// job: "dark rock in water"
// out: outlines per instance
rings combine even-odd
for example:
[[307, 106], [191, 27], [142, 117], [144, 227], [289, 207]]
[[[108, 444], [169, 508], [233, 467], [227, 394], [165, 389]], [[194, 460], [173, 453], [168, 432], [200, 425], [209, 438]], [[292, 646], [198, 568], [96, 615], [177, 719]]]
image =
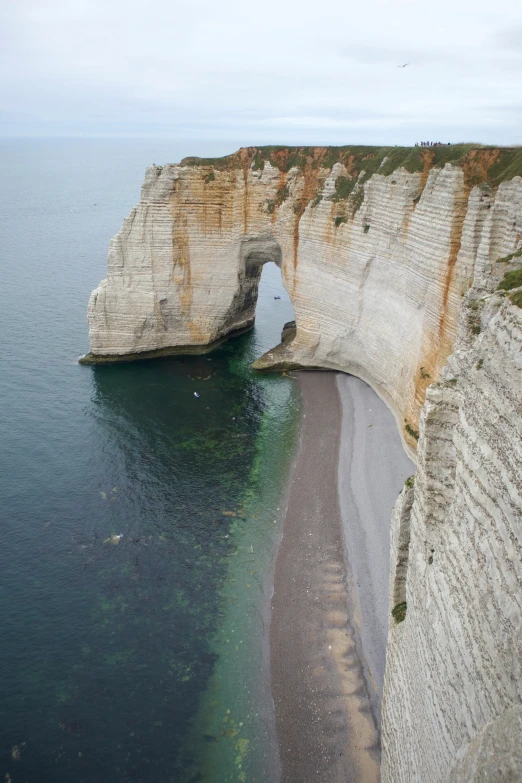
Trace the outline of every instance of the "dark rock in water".
[[288, 343], [292, 341], [295, 337], [296, 333], [296, 324], [295, 320], [293, 320], [284, 324], [283, 329], [281, 335], [281, 339], [282, 343]]
[[289, 347], [296, 335], [296, 321], [291, 321], [284, 324], [281, 336], [281, 343], [261, 356], [252, 364], [252, 368], [258, 371], [279, 372], [287, 370], [302, 368], [302, 365], [294, 360]]

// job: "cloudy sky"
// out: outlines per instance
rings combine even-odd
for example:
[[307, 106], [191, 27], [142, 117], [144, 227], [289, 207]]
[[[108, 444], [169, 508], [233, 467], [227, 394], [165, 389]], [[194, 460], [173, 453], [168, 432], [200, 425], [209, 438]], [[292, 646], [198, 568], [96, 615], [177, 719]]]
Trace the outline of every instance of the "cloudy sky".
[[232, 139], [240, 143], [369, 143], [410, 144], [419, 139], [522, 144], [522, 0], [314, 0], [262, 0], [63, 0], [0, 0], [0, 119], [2, 136], [144, 136], [186, 139]]

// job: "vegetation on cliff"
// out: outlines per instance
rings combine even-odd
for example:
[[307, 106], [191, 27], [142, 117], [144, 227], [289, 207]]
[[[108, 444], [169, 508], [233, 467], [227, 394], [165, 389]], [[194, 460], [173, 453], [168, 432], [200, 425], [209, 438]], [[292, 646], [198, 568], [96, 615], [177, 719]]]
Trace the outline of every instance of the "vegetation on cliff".
[[517, 258], [522, 257], [522, 248], [519, 249], [519, 250], [503, 257], [497, 259], [496, 263], [502, 263], [507, 264], [511, 262], [513, 260]]
[[398, 169], [403, 168], [410, 172], [426, 172], [433, 168], [440, 168], [449, 163], [463, 169], [469, 187], [483, 183], [495, 187], [503, 181], [522, 175], [522, 147], [491, 147], [467, 143], [447, 145], [429, 148], [421, 147], [385, 147], [367, 146], [309, 147], [268, 146], [243, 148], [231, 155], [219, 158], [204, 158], [190, 157], [182, 160], [180, 165], [212, 168], [216, 170], [227, 170], [250, 167], [255, 171], [263, 170], [267, 162], [284, 174], [295, 168], [302, 170], [306, 168], [330, 170], [337, 161], [345, 166], [348, 173], [340, 187], [344, 198], [348, 196], [357, 180], [361, 185], [376, 173], [388, 176]]
[[392, 611], [392, 616], [396, 624], [398, 624], [404, 621], [406, 617], [407, 605], [406, 601], [403, 601], [395, 606]]
[[[510, 291], [514, 292], [509, 295], [510, 300], [517, 306], [522, 308], [522, 268], [507, 271], [496, 290], [498, 290], [507, 292]], [[522, 249], [511, 256], [513, 257], [522, 255]]]
[[510, 291], [516, 288], [522, 287], [522, 268], [514, 270], [511, 270], [506, 273], [501, 281], [498, 286], [498, 290]]

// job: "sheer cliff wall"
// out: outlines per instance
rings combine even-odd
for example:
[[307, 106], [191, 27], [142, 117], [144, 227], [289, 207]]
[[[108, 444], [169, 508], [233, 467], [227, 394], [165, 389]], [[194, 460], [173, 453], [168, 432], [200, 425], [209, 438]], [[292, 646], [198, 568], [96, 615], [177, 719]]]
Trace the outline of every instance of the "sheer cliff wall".
[[[327, 367], [355, 373], [371, 384], [393, 410], [410, 451], [416, 447], [419, 414], [427, 386], [437, 378], [453, 346], [462, 296], [470, 285], [483, 226], [497, 195], [487, 176], [501, 176], [513, 160], [499, 157], [499, 151], [464, 148], [360, 148], [248, 148], [221, 160], [186, 159], [182, 164], [148, 168], [139, 201], [110, 245], [107, 277], [92, 294], [88, 309], [91, 356], [96, 360], [202, 350], [227, 335], [252, 326], [262, 263], [278, 262], [296, 314], [297, 334], [292, 343], [260, 361], [259, 367]], [[507, 226], [507, 206], [496, 210], [497, 249], [501, 255], [513, 249], [516, 233]]]
[[[507, 297], [495, 289], [499, 270], [517, 268], [517, 256], [495, 270], [487, 267], [495, 219], [492, 212], [478, 254], [474, 285], [463, 300], [456, 346], [438, 382], [429, 387], [421, 414], [416, 476], [400, 495], [393, 515], [391, 535], [390, 624], [383, 706], [383, 753], [382, 776], [384, 783], [461, 783], [522, 780], [521, 720], [522, 680], [522, 288]], [[512, 222], [522, 240], [522, 205], [518, 182], [504, 185], [500, 194], [513, 205]], [[512, 282], [522, 286], [522, 268]]]
[[296, 337], [259, 358], [257, 368], [322, 367], [353, 373], [369, 383], [394, 411], [407, 451], [418, 462], [416, 475], [398, 499], [392, 522], [389, 635], [382, 729], [384, 783], [433, 783], [468, 780], [480, 754], [510, 725], [519, 726], [518, 712], [510, 721], [504, 716], [521, 704], [522, 498], [522, 291], [495, 291], [505, 273], [522, 267], [522, 150], [463, 147], [431, 148], [248, 148], [221, 160], [193, 159], [147, 170], [140, 201], [110, 245], [107, 277], [91, 295], [88, 310], [91, 351], [85, 361], [111, 361], [165, 354], [202, 351], [252, 326], [262, 264], [269, 260], [279, 264], [296, 316]]

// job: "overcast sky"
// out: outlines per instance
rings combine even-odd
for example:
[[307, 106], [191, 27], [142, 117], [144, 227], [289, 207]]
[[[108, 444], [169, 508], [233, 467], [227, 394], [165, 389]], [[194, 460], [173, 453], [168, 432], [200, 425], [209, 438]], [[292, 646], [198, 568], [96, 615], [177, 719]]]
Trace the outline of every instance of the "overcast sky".
[[421, 139], [512, 144], [522, 144], [522, 0], [343, 0], [290, 2], [286, 0], [139, 0], [0, 0], [1, 15], [0, 34], [0, 136], [145, 136], [190, 139], [233, 140], [244, 145], [259, 143], [364, 143], [409, 144]]

